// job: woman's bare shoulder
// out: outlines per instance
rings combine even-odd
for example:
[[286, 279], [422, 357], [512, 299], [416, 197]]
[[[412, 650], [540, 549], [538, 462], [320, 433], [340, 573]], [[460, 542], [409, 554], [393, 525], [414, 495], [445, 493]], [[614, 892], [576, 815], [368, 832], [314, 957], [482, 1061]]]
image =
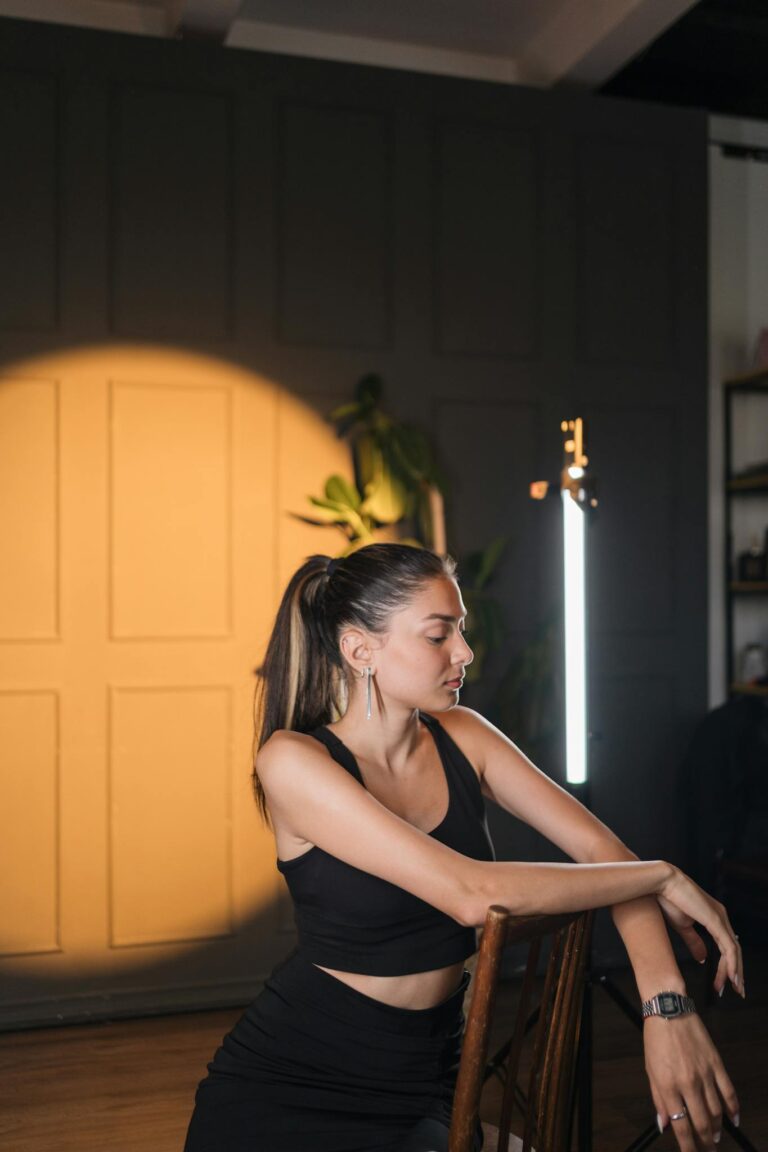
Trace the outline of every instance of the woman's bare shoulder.
[[520, 750], [510, 737], [480, 713], [465, 706], [458, 705], [443, 713], [436, 714], [436, 718], [466, 755], [483, 779], [488, 763], [511, 755], [516, 758], [521, 755]]
[[496, 730], [492, 724], [472, 708], [467, 708], [462, 704], [458, 704], [446, 712], [434, 712], [434, 719], [459, 743], [459, 737], [464, 737], [470, 741], [480, 743], [487, 740], [488, 736]]
[[450, 736], [481, 775], [489, 745], [489, 737], [496, 729], [479, 713], [472, 709], [462, 705], [457, 705], [446, 712], [435, 713], [434, 717]]
[[275, 770], [280, 771], [291, 765], [299, 772], [320, 762], [334, 763], [323, 743], [308, 734], [287, 729], [279, 729], [272, 733], [259, 750], [256, 759], [256, 769], [261, 777], [263, 771], [269, 777]]
[[268, 809], [278, 845], [278, 854], [282, 859], [295, 855], [307, 846], [308, 840], [294, 829], [298, 800], [320, 789], [332, 794], [338, 777], [346, 774], [332, 758], [323, 744], [308, 734], [285, 729], [273, 732], [259, 750], [255, 762], [255, 770], [264, 792]]

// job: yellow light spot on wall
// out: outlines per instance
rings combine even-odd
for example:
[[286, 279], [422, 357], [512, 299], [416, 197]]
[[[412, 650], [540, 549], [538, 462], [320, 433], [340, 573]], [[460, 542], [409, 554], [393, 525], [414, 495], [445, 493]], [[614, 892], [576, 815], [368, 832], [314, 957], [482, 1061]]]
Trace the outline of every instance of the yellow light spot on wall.
[[189, 983], [258, 976], [290, 945], [290, 912], [275, 862], [275, 838], [259, 822], [250, 782], [254, 670], [261, 660], [284, 582], [304, 556], [316, 551], [337, 552], [344, 541], [336, 530], [311, 528], [287, 515], [308, 510], [306, 499], [332, 470], [351, 475], [348, 453], [324, 415], [348, 390], [301, 399], [280, 382], [240, 364], [165, 346], [106, 344], [58, 350], [0, 366], [0, 534], [11, 542], [0, 570], [0, 768], [6, 800], [0, 807], [0, 974], [19, 977], [28, 997], [121, 987], [120, 980]]

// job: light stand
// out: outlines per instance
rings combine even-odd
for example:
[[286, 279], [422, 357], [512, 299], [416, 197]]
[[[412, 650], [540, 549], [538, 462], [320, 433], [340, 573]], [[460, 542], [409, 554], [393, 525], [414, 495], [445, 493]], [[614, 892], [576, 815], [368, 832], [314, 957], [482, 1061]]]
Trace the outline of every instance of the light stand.
[[[588, 768], [588, 677], [586, 599], [587, 577], [586, 526], [587, 516], [597, 505], [595, 479], [586, 472], [589, 461], [584, 451], [584, 424], [581, 418], [560, 423], [564, 436], [564, 460], [559, 487], [563, 510], [563, 537], [566, 782], [572, 792], [586, 808], [590, 808]], [[634, 1025], [642, 1031], [642, 1014], [606, 974], [590, 964], [584, 989], [577, 1079], [579, 1152], [591, 1152], [593, 1131], [592, 1108], [593, 1033], [592, 988], [601, 987]], [[640, 1152], [651, 1145], [661, 1134], [653, 1122], [628, 1146], [625, 1152]], [[723, 1114], [723, 1127], [745, 1152], [757, 1152], [750, 1140]], [[531, 484], [530, 495], [537, 500], [557, 493], [557, 486], [544, 480]]]
[[[587, 577], [586, 524], [588, 514], [597, 507], [596, 480], [587, 472], [589, 461], [585, 451], [583, 418], [561, 422], [564, 457], [559, 486], [563, 512], [563, 566], [566, 783], [585, 807], [589, 808], [588, 754], [588, 686], [586, 597]], [[584, 990], [578, 1064], [578, 1141], [580, 1152], [589, 1152], [592, 1146], [592, 983], [589, 975]], [[559, 487], [544, 480], [531, 484], [531, 496], [538, 500], [557, 493]]]

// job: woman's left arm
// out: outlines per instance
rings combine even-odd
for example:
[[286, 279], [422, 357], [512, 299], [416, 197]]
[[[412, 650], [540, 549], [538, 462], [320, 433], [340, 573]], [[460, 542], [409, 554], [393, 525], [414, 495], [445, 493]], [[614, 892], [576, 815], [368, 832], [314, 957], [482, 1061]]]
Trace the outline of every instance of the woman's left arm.
[[[536, 829], [580, 864], [639, 859], [608, 827], [534, 765], [508, 738], [480, 715], [468, 709], [456, 708], [446, 715], [451, 733], [478, 769], [484, 795]], [[672, 1020], [650, 1017], [643, 1022], [645, 1065], [661, 1127], [667, 1126], [670, 1116], [686, 1108], [689, 1120], [671, 1123], [682, 1152], [694, 1149], [692, 1125], [704, 1147], [711, 1147], [712, 1135], [720, 1132], [722, 1100], [733, 1122], [738, 1123], [739, 1104], [735, 1091], [700, 1016], [691, 1013]], [[659, 901], [651, 895], [612, 906], [612, 915], [632, 966], [641, 1000], [647, 1000], [663, 990], [686, 994], [686, 986], [670, 942]], [[663, 909], [693, 955], [701, 963], [706, 957], [706, 947], [690, 920], [668, 905]], [[718, 966], [714, 987], [721, 994], [728, 977], [723, 962]], [[739, 953], [738, 988], [744, 996], [743, 970]]]
[[[652, 1016], [643, 1021], [645, 1064], [660, 1128], [665, 1128], [673, 1115], [686, 1108], [691, 1125], [702, 1139], [710, 1132], [720, 1138], [722, 1103], [734, 1123], [739, 1123], [739, 1103], [734, 1087], [706, 1028], [697, 1013], [668, 1020]], [[642, 1002], [662, 991], [672, 991], [687, 995], [687, 989], [673, 950], [659, 904], [654, 896], [642, 898], [611, 906], [612, 917], [625, 945]], [[638, 858], [614, 837], [590, 855], [591, 861], [632, 860]], [[680, 917], [676, 925], [686, 940], [694, 957], [702, 963], [706, 957], [706, 947], [691, 923]], [[673, 1121], [672, 1126], [681, 1149], [693, 1148], [688, 1119]], [[721, 995], [726, 981], [719, 969], [714, 983]], [[744, 991], [743, 971], [739, 975], [741, 995]]]

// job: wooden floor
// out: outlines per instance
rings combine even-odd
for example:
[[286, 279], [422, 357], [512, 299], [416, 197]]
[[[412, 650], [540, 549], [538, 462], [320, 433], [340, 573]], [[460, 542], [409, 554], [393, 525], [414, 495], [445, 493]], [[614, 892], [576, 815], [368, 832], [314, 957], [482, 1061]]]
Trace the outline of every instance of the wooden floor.
[[[0, 1149], [4, 1152], [181, 1152], [194, 1089], [219, 1041], [240, 1012], [230, 1010], [5, 1034], [0, 1037]], [[743, 1130], [757, 1150], [768, 1151], [768, 952], [746, 953], [747, 1002], [729, 993], [702, 1012], [740, 1095]], [[622, 1152], [655, 1117], [643, 1068], [639, 1034], [602, 990], [595, 990], [594, 1152]], [[686, 973], [690, 991], [704, 1005], [703, 972], [695, 966]], [[616, 982], [634, 1002], [634, 987], [628, 973], [618, 973]], [[668, 1131], [652, 1145], [660, 1152], [678, 1147]], [[724, 1133], [719, 1152], [730, 1152], [738, 1146]], [[495, 1089], [489, 1087], [484, 1111]], [[503, 998], [511, 1003], [512, 989]]]

